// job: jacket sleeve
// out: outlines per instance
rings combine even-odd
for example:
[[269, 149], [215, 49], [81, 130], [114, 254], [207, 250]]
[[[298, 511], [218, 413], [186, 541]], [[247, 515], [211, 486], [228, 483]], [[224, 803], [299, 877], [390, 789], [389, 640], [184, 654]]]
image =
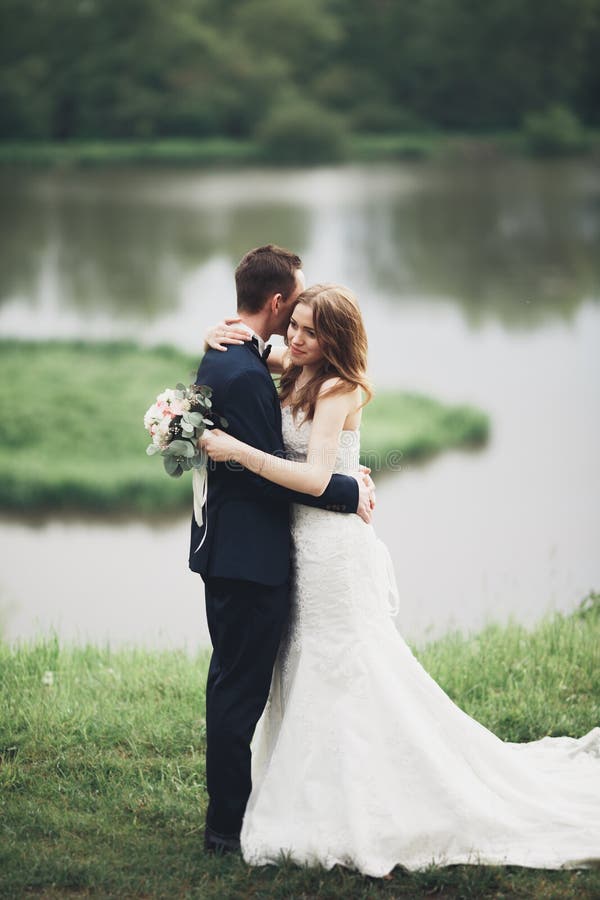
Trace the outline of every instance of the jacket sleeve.
[[[273, 447], [281, 446], [281, 437], [275, 405], [278, 401], [276, 394], [271, 389], [262, 371], [249, 370], [237, 375], [227, 384], [223, 413], [228, 422], [228, 432], [245, 443], [270, 454]], [[358, 485], [356, 479], [349, 476], [334, 474], [323, 494], [318, 497], [294, 491], [273, 483], [235, 464], [230, 463], [226, 465], [231, 476], [239, 479], [240, 492], [253, 498], [289, 503], [293, 502], [324, 509], [333, 509], [340, 512], [355, 513], [358, 505]]]

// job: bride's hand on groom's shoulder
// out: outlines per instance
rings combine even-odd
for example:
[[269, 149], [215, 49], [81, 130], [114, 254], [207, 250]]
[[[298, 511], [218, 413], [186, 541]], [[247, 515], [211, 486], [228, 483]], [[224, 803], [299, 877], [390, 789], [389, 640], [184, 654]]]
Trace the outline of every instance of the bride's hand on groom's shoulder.
[[240, 345], [252, 339], [250, 333], [238, 327], [237, 323], [241, 322], [240, 317], [228, 317], [208, 329], [205, 335], [204, 351], [210, 348], [221, 351], [227, 351], [227, 345], [235, 344]]

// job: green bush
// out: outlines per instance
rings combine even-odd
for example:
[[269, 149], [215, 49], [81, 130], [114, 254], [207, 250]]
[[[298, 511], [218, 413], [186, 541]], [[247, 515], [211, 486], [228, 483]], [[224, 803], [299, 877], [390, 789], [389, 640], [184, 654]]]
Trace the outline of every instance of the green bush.
[[534, 154], [542, 156], [554, 156], [567, 155], [581, 151], [584, 144], [582, 127], [576, 115], [566, 107], [561, 105], [553, 105], [542, 111], [534, 112], [525, 117], [523, 128], [529, 148]]
[[305, 163], [338, 162], [346, 156], [346, 129], [343, 119], [312, 102], [294, 99], [293, 102], [279, 104], [269, 112], [256, 131], [256, 137], [260, 145], [263, 156], [270, 161], [282, 163]]
[[361, 133], [378, 134], [394, 134], [410, 132], [427, 132], [427, 124], [410, 110], [402, 108], [382, 100], [364, 101], [353, 107], [351, 114], [351, 126], [353, 131]]

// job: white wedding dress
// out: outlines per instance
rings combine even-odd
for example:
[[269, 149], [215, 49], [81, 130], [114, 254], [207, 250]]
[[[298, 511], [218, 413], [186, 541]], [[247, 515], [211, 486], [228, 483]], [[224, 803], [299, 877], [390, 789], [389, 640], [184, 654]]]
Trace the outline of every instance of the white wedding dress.
[[[371, 876], [382, 876], [399, 864], [409, 869], [461, 863], [508, 864], [551, 869], [600, 861], [600, 727], [581, 738], [547, 738], [526, 744], [505, 743], [457, 707], [419, 664], [397, 631], [390, 615], [391, 586], [387, 552], [372, 528], [357, 517], [294, 504], [291, 516], [296, 572], [290, 624], [275, 667], [269, 701], [256, 731], [253, 747], [253, 787], [241, 834], [244, 861], [255, 866], [279, 860], [282, 853], [299, 863], [349, 866]], [[297, 426], [288, 407], [282, 411], [285, 446], [300, 460], [305, 457], [311, 423], [300, 420]], [[342, 431], [336, 471], [351, 475], [358, 467], [359, 432]]]

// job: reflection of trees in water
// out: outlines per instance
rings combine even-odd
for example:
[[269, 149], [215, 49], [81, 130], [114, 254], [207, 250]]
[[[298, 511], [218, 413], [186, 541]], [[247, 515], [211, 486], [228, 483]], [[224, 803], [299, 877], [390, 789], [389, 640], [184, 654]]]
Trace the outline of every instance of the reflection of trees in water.
[[[394, 296], [450, 297], [461, 305], [472, 324], [494, 317], [514, 327], [528, 327], [555, 317], [570, 317], [584, 298], [600, 294], [600, 180], [587, 163], [550, 163], [506, 162], [448, 169], [426, 166], [412, 171], [409, 187], [397, 188], [405, 169], [390, 167], [387, 191], [387, 172], [365, 169], [361, 174], [363, 190], [332, 202], [320, 241], [334, 241], [345, 257], [343, 279], [358, 290]], [[248, 193], [248, 183], [242, 179], [242, 197], [236, 180], [213, 183], [210, 175], [195, 180], [193, 173], [166, 174], [140, 170], [1, 176], [0, 302], [18, 295], [37, 305], [46, 291], [60, 305], [83, 312], [138, 318], [147, 321], [176, 309], [183, 280], [213, 257], [226, 258], [233, 268], [246, 249], [273, 240], [305, 254], [320, 206], [316, 199], [280, 198], [270, 189], [262, 200], [260, 186]]]
[[257, 203], [256, 205], [234, 208], [229, 211], [227, 217], [228, 233], [223, 235], [223, 242], [220, 247], [221, 251], [226, 251], [233, 270], [241, 258], [249, 249], [269, 243], [276, 243], [302, 256], [305, 251], [310, 231], [311, 213], [309, 208], [284, 204], [263, 204]]
[[116, 197], [113, 190], [93, 192], [89, 195], [46, 187], [39, 191], [15, 195], [13, 207], [10, 195], [1, 215], [8, 221], [3, 230], [10, 230], [10, 238], [0, 252], [0, 296], [3, 301], [16, 294], [36, 304], [45, 290], [56, 293], [56, 301], [60, 306], [74, 308], [82, 312], [107, 312], [112, 314], [152, 316], [176, 305], [178, 287], [187, 259], [193, 255], [196, 265], [214, 252], [214, 242], [201, 217], [195, 216], [188, 210], [178, 211], [155, 209]]
[[495, 317], [510, 326], [525, 327], [558, 317], [569, 319], [583, 300], [600, 295], [600, 181], [585, 177], [585, 172], [570, 164], [548, 165], [521, 164], [511, 168], [460, 171], [426, 180], [416, 192], [392, 198], [386, 207], [376, 203], [364, 211], [370, 224], [356, 235], [352, 247], [353, 257], [368, 260], [374, 285], [383, 286], [387, 293], [449, 297], [459, 303], [473, 324]]
[[45, 288], [55, 292], [57, 304], [85, 313], [108, 313], [118, 316], [151, 319], [177, 306], [183, 279], [215, 255], [226, 256], [234, 267], [247, 248], [276, 239], [302, 249], [306, 242], [308, 215], [304, 208], [276, 205], [220, 209], [202, 207], [201, 198], [193, 204], [162, 203], [158, 191], [154, 199], [119, 177], [121, 183], [109, 183], [104, 172], [97, 181], [90, 176], [90, 190], [64, 190], [50, 180], [36, 190], [25, 187], [3, 190], [3, 207], [0, 213], [0, 230], [5, 234], [0, 251], [0, 303], [18, 295], [37, 305]]

